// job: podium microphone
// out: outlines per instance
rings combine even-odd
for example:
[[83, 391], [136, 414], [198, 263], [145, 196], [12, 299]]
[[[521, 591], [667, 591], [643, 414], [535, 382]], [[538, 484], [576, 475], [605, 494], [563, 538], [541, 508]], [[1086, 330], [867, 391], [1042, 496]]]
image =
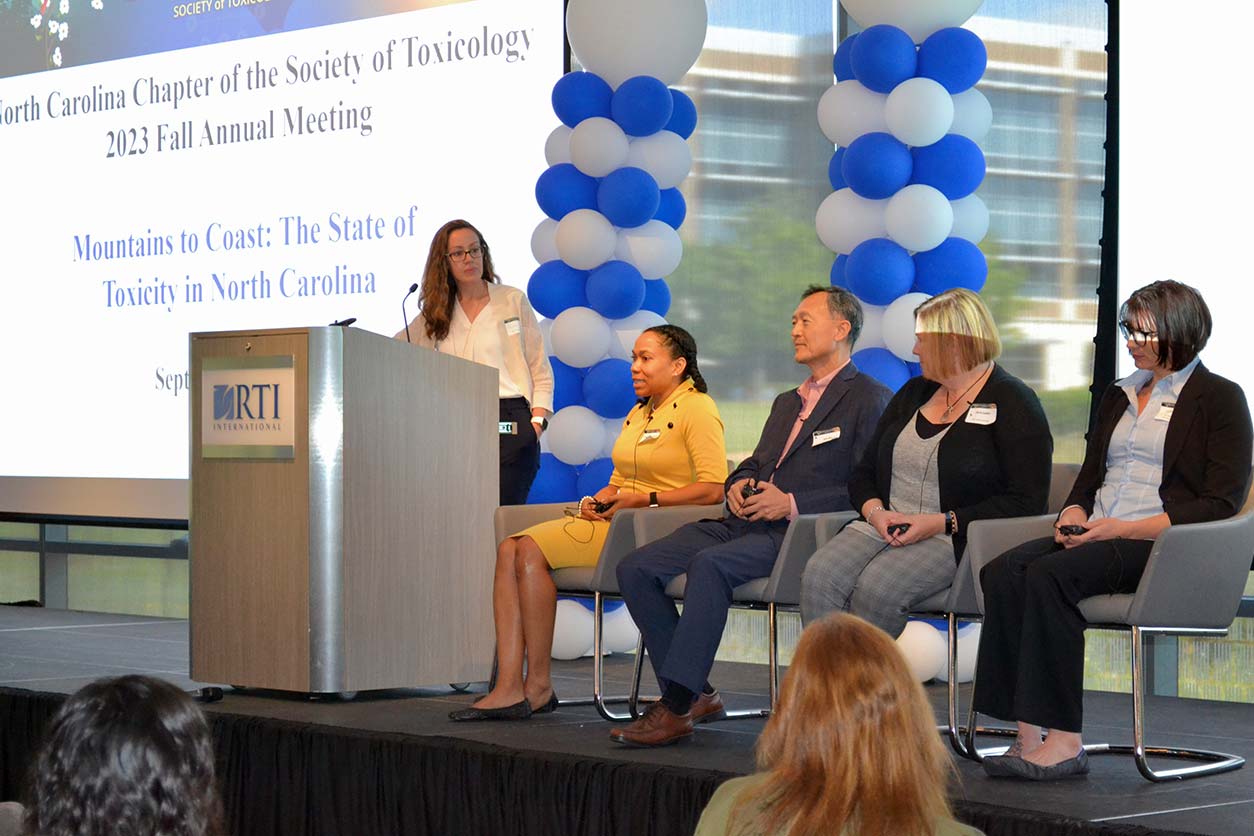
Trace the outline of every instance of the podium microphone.
[[346, 327], [350, 326], [357, 321], [357, 317], [350, 317], [345, 319], [336, 321], [330, 323], [330, 327]]
[[405, 325], [405, 330], [407, 342], [412, 342], [410, 335], [408, 324], [408, 318], [405, 307], [405, 303], [411, 295], [417, 291], [419, 287], [419, 283], [413, 283], [402, 301], [402, 312]]

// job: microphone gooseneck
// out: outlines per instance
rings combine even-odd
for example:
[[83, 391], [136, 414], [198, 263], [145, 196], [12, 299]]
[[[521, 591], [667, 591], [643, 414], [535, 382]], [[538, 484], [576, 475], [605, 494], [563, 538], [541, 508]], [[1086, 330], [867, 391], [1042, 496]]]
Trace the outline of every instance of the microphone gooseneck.
[[409, 297], [417, 291], [419, 287], [419, 283], [412, 283], [402, 302], [402, 311], [407, 342], [412, 343], [409, 330], [409, 323], [405, 305]]

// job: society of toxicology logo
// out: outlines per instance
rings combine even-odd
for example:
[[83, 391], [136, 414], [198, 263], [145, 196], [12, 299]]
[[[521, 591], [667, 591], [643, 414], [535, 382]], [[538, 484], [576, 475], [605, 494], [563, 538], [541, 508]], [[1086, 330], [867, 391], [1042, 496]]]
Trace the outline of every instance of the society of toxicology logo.
[[282, 401], [280, 395], [280, 382], [268, 383], [234, 383], [214, 384], [212, 388], [213, 421], [217, 430], [283, 431]]

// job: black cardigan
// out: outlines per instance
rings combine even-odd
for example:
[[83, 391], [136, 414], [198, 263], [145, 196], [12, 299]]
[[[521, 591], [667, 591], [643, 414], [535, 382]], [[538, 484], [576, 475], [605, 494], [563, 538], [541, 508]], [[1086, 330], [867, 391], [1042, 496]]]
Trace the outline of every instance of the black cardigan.
[[[987, 425], [968, 423], [965, 414], [957, 418], [937, 449], [937, 470], [942, 511], [955, 511], [959, 527], [952, 540], [957, 560], [965, 547], [967, 526], [975, 520], [1043, 514], [1047, 508], [1052, 460], [1053, 442], [1046, 417], [1036, 395], [1028, 386], [996, 364], [973, 402], [997, 405], [996, 421]], [[878, 498], [888, 507], [891, 490], [893, 447], [900, 432], [939, 387], [939, 383], [918, 376], [905, 383], [886, 407], [863, 458], [851, 475], [850, 494], [859, 513], [867, 500]], [[914, 509], [893, 509], [910, 514]]]
[[[1222, 519], [1234, 515], [1244, 504], [1250, 479], [1252, 437], [1251, 418], [1241, 386], [1209, 371], [1199, 362], [1182, 389], [1169, 422], [1163, 449], [1163, 480], [1158, 493], [1173, 525]], [[1088, 437], [1084, 461], [1065, 505], [1078, 505], [1091, 515], [1096, 495], [1104, 481], [1109, 441], [1129, 402], [1126, 394], [1117, 384], [1112, 384], [1103, 394], [1095, 424]]]

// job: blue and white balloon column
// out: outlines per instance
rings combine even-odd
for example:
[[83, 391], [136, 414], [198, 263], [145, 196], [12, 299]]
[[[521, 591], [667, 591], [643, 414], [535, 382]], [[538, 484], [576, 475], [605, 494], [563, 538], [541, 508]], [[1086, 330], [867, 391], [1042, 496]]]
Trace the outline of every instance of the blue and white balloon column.
[[682, 244], [677, 231], [687, 211], [678, 187], [693, 166], [687, 139], [695, 129], [697, 114], [693, 100], [673, 87], [696, 61], [704, 42], [708, 16], [703, 0], [571, 0], [567, 9], [567, 32], [573, 51], [586, 71], [565, 74], [554, 86], [552, 101], [559, 123], [545, 144], [548, 167], [536, 184], [536, 199], [545, 216], [532, 235], [532, 250], [539, 264], [527, 285], [532, 308], [550, 321], [543, 322], [556, 378], [556, 412], [545, 435], [545, 451], [529, 502], [569, 501], [606, 485], [612, 468], [608, 455], [624, 418], [635, 402], [628, 360], [635, 338], [647, 327], [662, 323], [671, 303], [666, 278], [681, 262]]
[[914, 354], [914, 308], [929, 296], [960, 285], [979, 292], [987, 277], [987, 264], [977, 245], [988, 231], [988, 209], [974, 193], [984, 178], [985, 162], [978, 144], [990, 130], [992, 113], [987, 99], [973, 87], [983, 74], [988, 57], [983, 42], [973, 33], [960, 27], [979, 7], [981, 0], [842, 0], [843, 7], [865, 29], [840, 42], [833, 61], [837, 83], [822, 95], [817, 118], [825, 135], [837, 146], [827, 172], [834, 192], [822, 202], [815, 217], [819, 239], [836, 254], [831, 283], [850, 289], [864, 304], [867, 319], [853, 358], [859, 367], [895, 390], [918, 371]]

